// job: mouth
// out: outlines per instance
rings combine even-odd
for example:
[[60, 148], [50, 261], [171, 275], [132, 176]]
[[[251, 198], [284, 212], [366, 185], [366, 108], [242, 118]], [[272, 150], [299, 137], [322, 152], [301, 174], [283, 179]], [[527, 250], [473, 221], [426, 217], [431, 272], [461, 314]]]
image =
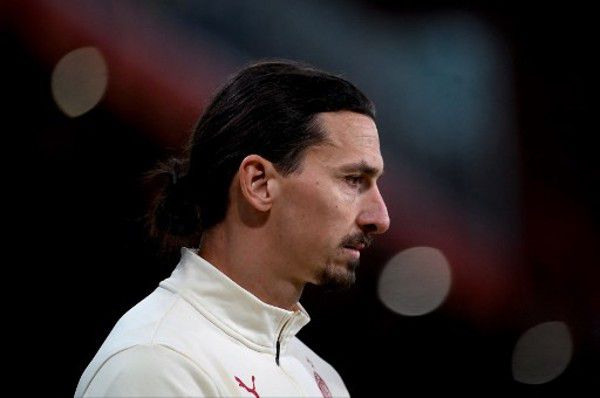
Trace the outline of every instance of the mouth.
[[353, 244], [345, 245], [344, 248], [360, 251], [364, 249], [367, 246], [363, 243], [355, 243], [357, 244]]
[[358, 244], [348, 245], [347, 245], [343, 247], [345, 252], [349, 254], [353, 257], [355, 258], [359, 258], [360, 256], [360, 251], [364, 249], [365, 248], [365, 244], [359, 243]]

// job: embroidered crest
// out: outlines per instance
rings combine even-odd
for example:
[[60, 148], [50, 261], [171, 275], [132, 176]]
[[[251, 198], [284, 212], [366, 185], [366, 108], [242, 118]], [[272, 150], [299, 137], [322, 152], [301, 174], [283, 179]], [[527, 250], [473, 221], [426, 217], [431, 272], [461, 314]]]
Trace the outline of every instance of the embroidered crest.
[[316, 382], [324, 398], [332, 398], [332, 394], [331, 394], [330, 390], [324, 380], [319, 374], [316, 370], [315, 367], [311, 361], [307, 358], [306, 359], [313, 369], [313, 374]]
[[259, 394], [256, 391], [255, 381], [255, 377], [256, 376], [252, 375], [252, 388], [249, 388], [240, 378], [236, 376], [234, 377], [235, 379], [238, 383], [240, 387], [242, 387], [252, 394], [253, 394], [255, 398], [260, 398]]

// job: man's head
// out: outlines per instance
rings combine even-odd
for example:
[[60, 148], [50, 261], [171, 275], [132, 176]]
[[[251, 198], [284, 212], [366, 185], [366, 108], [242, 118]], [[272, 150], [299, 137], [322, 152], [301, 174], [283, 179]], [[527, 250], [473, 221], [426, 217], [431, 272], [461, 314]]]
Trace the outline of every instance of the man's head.
[[[303, 64], [287, 61], [259, 62], [243, 69], [230, 79], [216, 95], [201, 117], [182, 161], [176, 163], [183, 166], [176, 184], [172, 184], [158, 197], [150, 216], [152, 231], [178, 245], [197, 246], [201, 235], [223, 222], [229, 213], [240, 204], [245, 208], [243, 222], [269, 223], [264, 236], [287, 253], [290, 264], [304, 263], [296, 277], [316, 283], [335, 281], [346, 284], [353, 279], [353, 269], [357, 263], [357, 251], [343, 247], [359, 247], [369, 242], [370, 234], [384, 232], [389, 223], [386, 209], [375, 182], [383, 167], [374, 119], [374, 107], [370, 100], [348, 81]], [[269, 197], [265, 203], [253, 186], [268, 188]]]
[[238, 213], [255, 226], [263, 228], [264, 238], [268, 240], [269, 246], [282, 253], [277, 255], [281, 264], [277, 269], [288, 278], [293, 278], [299, 283], [311, 282], [316, 284], [347, 287], [354, 282], [361, 250], [372, 243], [372, 235], [385, 232], [389, 226], [389, 219], [386, 207], [377, 186], [377, 180], [383, 171], [383, 160], [380, 153], [379, 139], [375, 123], [371, 117], [350, 111], [317, 113], [315, 120], [323, 131], [325, 140], [306, 149], [299, 168], [285, 177], [268, 160], [256, 155], [250, 155], [241, 162], [232, 194]]

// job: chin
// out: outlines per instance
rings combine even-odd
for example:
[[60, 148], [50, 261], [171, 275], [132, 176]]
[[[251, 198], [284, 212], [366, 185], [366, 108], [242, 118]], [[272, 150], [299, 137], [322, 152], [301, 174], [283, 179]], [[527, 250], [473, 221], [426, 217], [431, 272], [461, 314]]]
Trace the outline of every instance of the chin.
[[354, 261], [351, 261], [344, 264], [327, 264], [324, 268], [319, 279], [319, 285], [329, 290], [344, 290], [353, 286], [356, 280], [356, 270], [359, 264], [358, 260]]

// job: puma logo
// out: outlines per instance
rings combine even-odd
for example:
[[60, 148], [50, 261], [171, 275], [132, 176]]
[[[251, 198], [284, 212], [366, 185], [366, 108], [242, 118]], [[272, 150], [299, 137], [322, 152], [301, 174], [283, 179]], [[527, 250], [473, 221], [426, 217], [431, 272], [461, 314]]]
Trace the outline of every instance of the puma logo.
[[237, 382], [238, 382], [239, 386], [244, 388], [245, 389], [250, 393], [254, 395], [255, 398], [260, 398], [259, 394], [256, 392], [255, 381], [255, 377], [256, 376], [252, 375], [252, 388], [249, 388], [240, 378], [236, 376], [234, 377]]

